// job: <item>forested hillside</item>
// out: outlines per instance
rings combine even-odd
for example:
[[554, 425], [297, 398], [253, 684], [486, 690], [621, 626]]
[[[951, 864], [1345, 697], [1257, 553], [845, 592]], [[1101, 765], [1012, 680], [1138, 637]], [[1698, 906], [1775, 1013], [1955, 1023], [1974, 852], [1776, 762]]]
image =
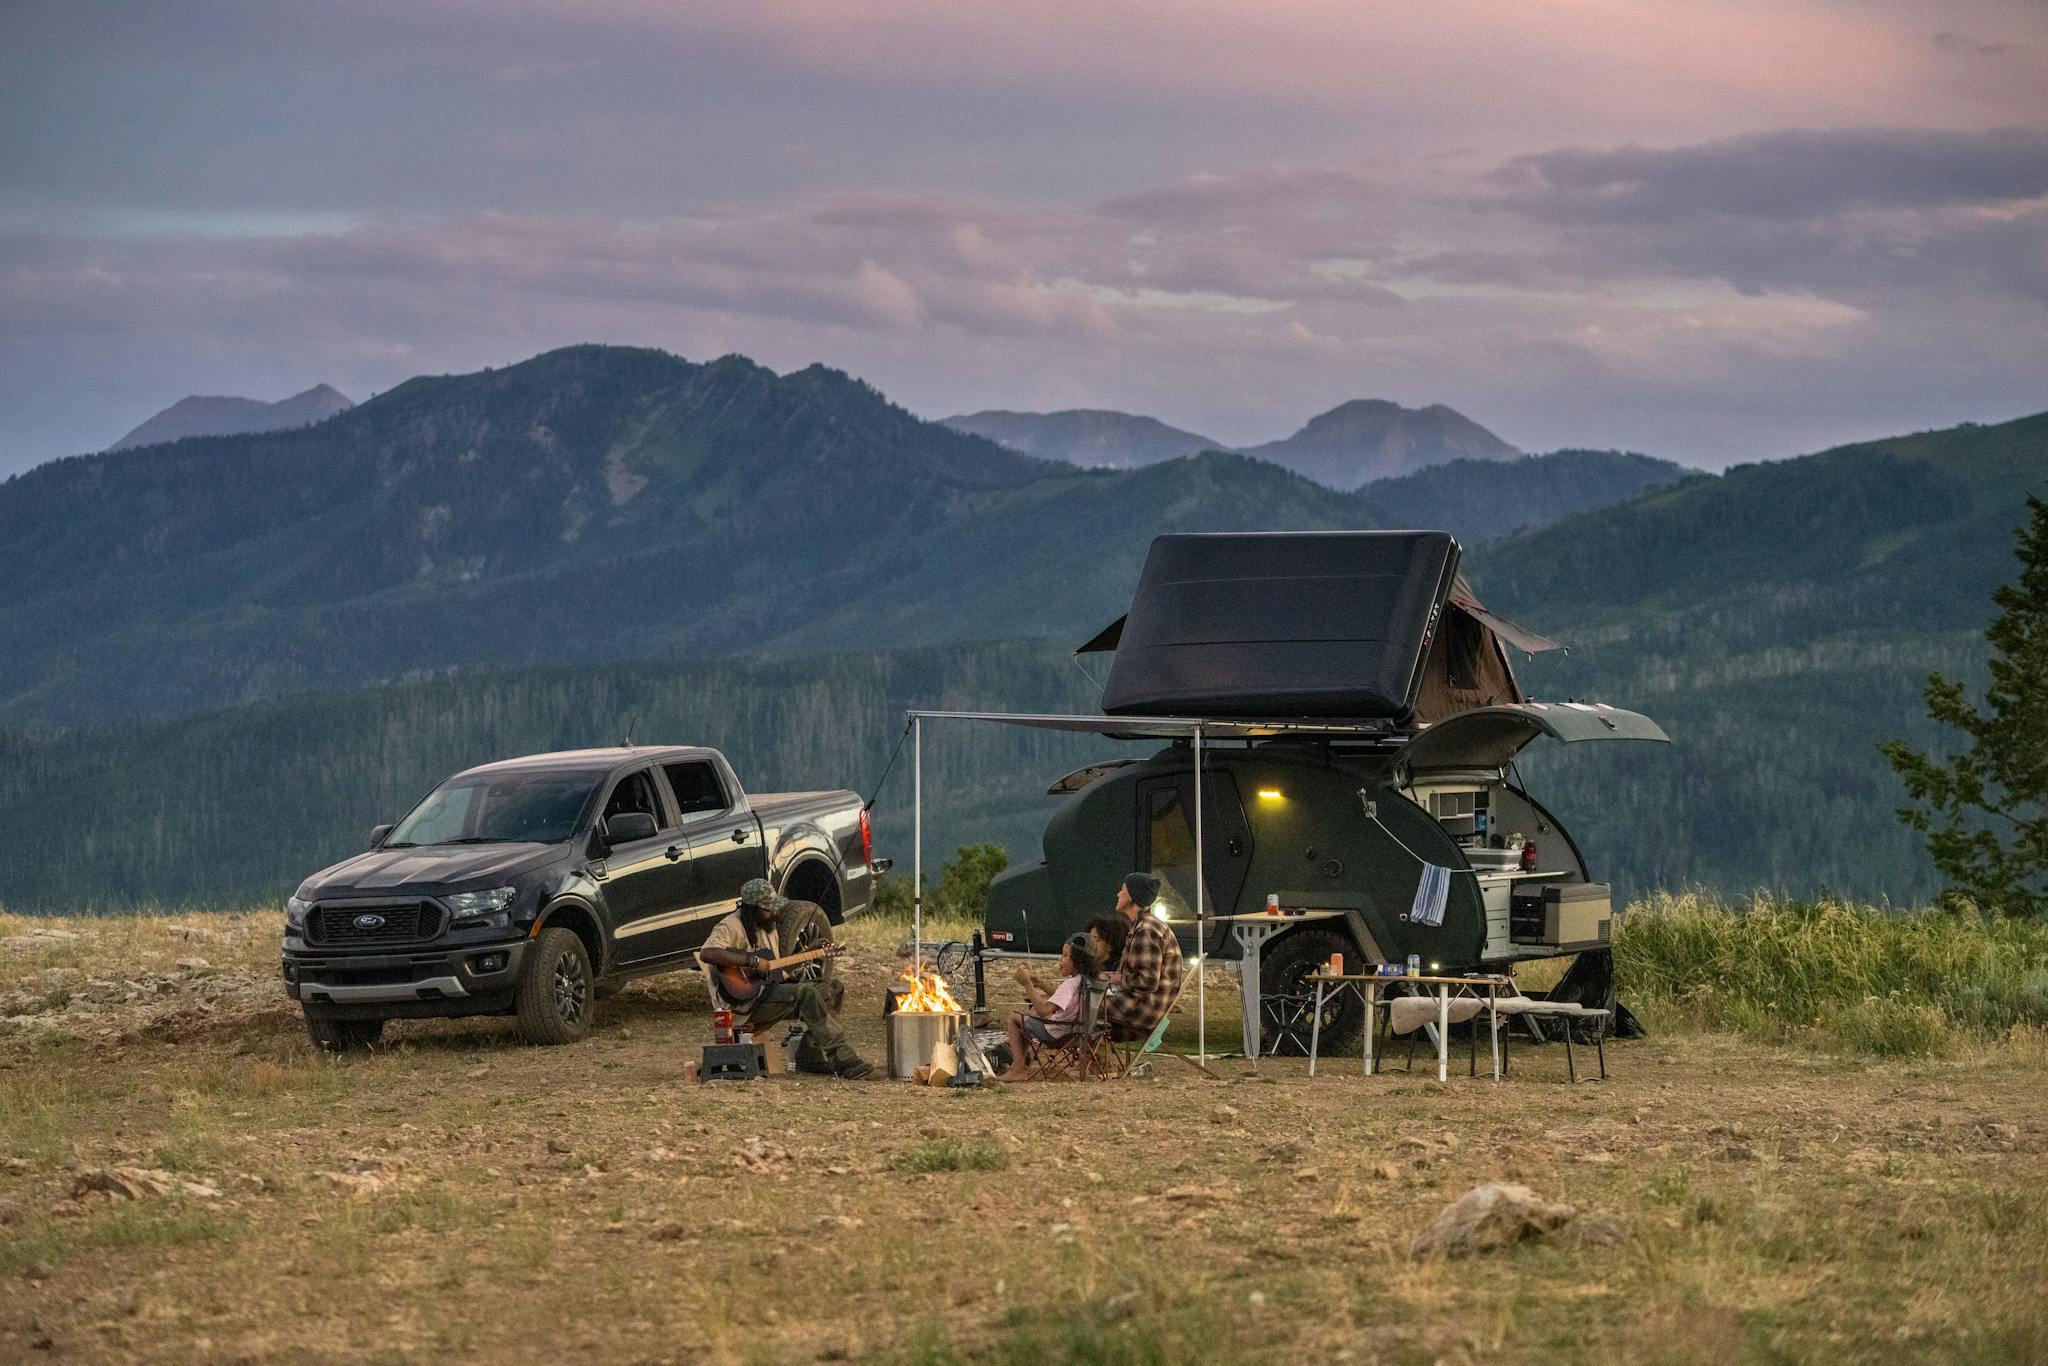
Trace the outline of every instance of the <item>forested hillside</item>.
[[[394, 819], [442, 778], [469, 765], [524, 753], [617, 743], [628, 731], [640, 743], [704, 743], [723, 748], [752, 789], [873, 788], [903, 730], [906, 707], [1093, 709], [1098, 694], [1061, 645], [1021, 643], [786, 660], [739, 660], [696, 666], [634, 664], [577, 669], [494, 670], [403, 685], [301, 695], [200, 717], [132, 724], [104, 733], [35, 738], [0, 731], [0, 827], [8, 832], [0, 870], [0, 904], [14, 910], [190, 900], [216, 905], [285, 894], [306, 874], [363, 848], [371, 825]], [[958, 843], [994, 838], [1015, 850], [1035, 849], [1049, 782], [1100, 749], [1085, 737], [1009, 728], [933, 726], [924, 743], [928, 851], [949, 856]], [[876, 809], [879, 852], [910, 866], [910, 759], [906, 748]]]
[[[1479, 543], [1506, 501], [1540, 513], [1547, 486], [1599, 497], [1673, 472], [1644, 458], [1580, 452], [1435, 471], [1351, 496], [1257, 461], [1217, 452], [1121, 472], [1054, 466], [911, 417], [853, 379], [817, 368], [781, 377], [737, 357], [697, 366], [658, 352], [576, 347], [503, 371], [411, 383], [313, 428], [60, 461], [0, 487], [0, 877], [0, 899], [18, 907], [271, 895], [348, 851], [447, 772], [491, 757], [635, 737], [719, 744], [758, 788], [872, 783], [910, 705], [1093, 710], [1099, 693], [1066, 652], [1125, 607], [1150, 538], [1165, 531], [1436, 524]], [[1574, 647], [1518, 666], [1538, 696], [1595, 696], [1655, 715], [1675, 737], [1670, 749], [1525, 757], [1524, 774], [1624, 892], [1695, 883], [1915, 900], [1934, 888], [1919, 846], [1891, 817], [1900, 795], [1874, 744], [1893, 735], [1936, 745], [1918, 697], [1929, 670], [1980, 677], [1991, 589], [2014, 572], [2010, 546], [2026, 492], [2048, 489], [2048, 414], [1996, 426], [1968, 426], [1691, 478], [1468, 550], [1466, 571], [1487, 602]], [[932, 852], [990, 837], [1034, 858], [1045, 782], [1102, 751], [1104, 742], [990, 731], [935, 735], [927, 746]], [[878, 808], [887, 851], [907, 858], [907, 787]]]
[[1919, 842], [1892, 819], [1903, 794], [1874, 745], [1896, 735], [1941, 748], [1953, 740], [1926, 722], [1920, 692], [1933, 669], [1981, 683], [1992, 589], [2018, 572], [2011, 548], [2028, 492], [2048, 492], [2048, 414], [1994, 426], [1974, 425], [1848, 447], [1801, 459], [1735, 468], [1719, 479], [1689, 482], [1478, 550], [1467, 563], [1488, 603], [1572, 642], [1570, 656], [1547, 655], [1520, 667], [1525, 684], [1545, 696], [1600, 696], [1658, 716], [1675, 740], [1668, 756], [1647, 762], [1616, 754], [1533, 755], [1526, 767], [1598, 847], [1624, 849], [1636, 885], [1834, 887], [1872, 898], [1925, 896], [1935, 884]]

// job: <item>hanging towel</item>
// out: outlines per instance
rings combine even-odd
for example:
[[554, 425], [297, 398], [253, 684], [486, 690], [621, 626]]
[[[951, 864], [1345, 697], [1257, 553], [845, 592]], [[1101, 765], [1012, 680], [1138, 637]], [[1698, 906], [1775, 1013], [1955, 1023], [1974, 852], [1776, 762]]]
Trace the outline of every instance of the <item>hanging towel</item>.
[[1452, 870], [1426, 861], [1423, 872], [1416, 891], [1409, 918], [1412, 923], [1440, 927], [1444, 918]]

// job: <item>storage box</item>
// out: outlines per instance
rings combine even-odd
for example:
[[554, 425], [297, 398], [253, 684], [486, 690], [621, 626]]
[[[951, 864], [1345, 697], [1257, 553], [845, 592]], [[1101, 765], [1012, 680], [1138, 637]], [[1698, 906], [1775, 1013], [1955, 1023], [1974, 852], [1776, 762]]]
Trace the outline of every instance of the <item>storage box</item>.
[[1510, 898], [1510, 938], [1515, 944], [1566, 947], [1604, 946], [1611, 941], [1611, 887], [1606, 884], [1564, 884], [1552, 882], [1528, 887], [1517, 887]]

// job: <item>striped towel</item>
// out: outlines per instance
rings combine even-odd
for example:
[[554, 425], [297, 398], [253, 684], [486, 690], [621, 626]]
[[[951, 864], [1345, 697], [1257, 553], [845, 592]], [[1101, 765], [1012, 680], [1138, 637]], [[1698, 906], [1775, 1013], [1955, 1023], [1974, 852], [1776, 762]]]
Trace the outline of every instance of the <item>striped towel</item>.
[[1443, 923], [1452, 870], [1432, 863], [1425, 863], [1423, 873], [1418, 885], [1409, 917], [1412, 923], [1439, 926]]

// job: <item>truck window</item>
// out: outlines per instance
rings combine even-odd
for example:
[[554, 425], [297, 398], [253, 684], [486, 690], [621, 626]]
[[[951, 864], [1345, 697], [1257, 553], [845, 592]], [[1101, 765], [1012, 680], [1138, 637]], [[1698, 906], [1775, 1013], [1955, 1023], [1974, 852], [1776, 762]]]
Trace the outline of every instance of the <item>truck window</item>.
[[476, 784], [442, 786], [431, 794], [394, 834], [393, 843], [428, 845], [448, 842], [464, 836], [469, 813], [478, 790]]
[[656, 799], [654, 787], [646, 771], [639, 771], [627, 775], [615, 786], [603, 812], [602, 819], [607, 821], [614, 815], [631, 812], [642, 812], [653, 818], [658, 829], [667, 824]]
[[701, 760], [674, 763], [662, 766], [683, 819], [687, 819], [694, 814], [724, 811], [731, 805], [714, 764], [708, 761]]

